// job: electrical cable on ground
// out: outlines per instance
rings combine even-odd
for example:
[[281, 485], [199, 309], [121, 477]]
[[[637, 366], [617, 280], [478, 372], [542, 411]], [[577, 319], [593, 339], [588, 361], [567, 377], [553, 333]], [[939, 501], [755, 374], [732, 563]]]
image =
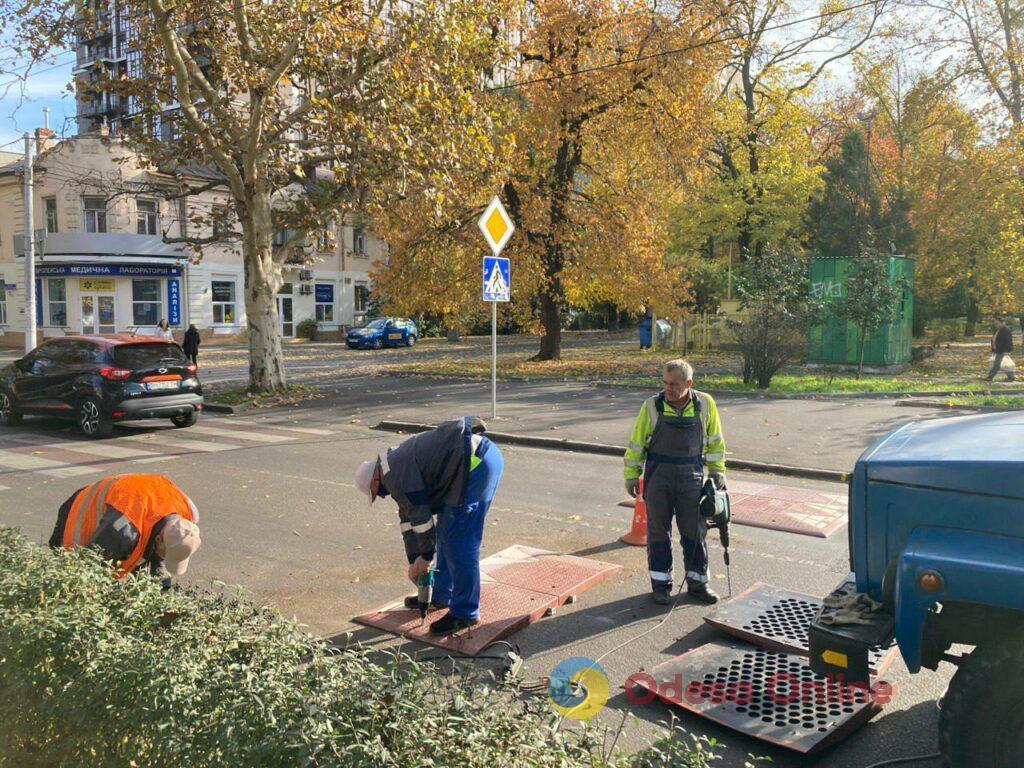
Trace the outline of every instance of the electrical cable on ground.
[[936, 752], [936, 753], [918, 755], [891, 759], [873, 763], [864, 768], [887, 768], [891, 766], [941, 759], [942, 755]]

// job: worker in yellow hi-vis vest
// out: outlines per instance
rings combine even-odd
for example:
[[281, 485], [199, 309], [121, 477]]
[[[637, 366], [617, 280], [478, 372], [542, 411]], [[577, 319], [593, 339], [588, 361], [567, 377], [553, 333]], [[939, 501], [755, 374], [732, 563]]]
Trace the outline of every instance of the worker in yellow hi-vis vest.
[[644, 478], [644, 495], [648, 519], [647, 540], [649, 571], [654, 601], [663, 605], [670, 604], [673, 584], [671, 531], [673, 516], [680, 535], [686, 571], [687, 592], [694, 600], [713, 605], [719, 598], [708, 586], [708, 558], [706, 544], [706, 524], [699, 510], [705, 471], [719, 489], [725, 489], [725, 446], [717, 406], [711, 396], [692, 388], [693, 368], [686, 360], [676, 359], [665, 363], [663, 371], [663, 391], [645, 401], [636, 419], [624, 458], [627, 493], [637, 497], [641, 473]]

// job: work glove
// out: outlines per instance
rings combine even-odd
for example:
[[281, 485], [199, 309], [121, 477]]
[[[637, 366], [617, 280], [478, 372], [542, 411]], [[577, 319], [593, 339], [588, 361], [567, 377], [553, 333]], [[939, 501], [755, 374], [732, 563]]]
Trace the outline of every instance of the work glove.
[[631, 478], [625, 480], [625, 487], [628, 494], [631, 498], [636, 498], [639, 493], [639, 478]]
[[720, 472], [709, 472], [709, 478], [714, 481], [717, 490], [727, 490], [726, 478], [725, 474]]

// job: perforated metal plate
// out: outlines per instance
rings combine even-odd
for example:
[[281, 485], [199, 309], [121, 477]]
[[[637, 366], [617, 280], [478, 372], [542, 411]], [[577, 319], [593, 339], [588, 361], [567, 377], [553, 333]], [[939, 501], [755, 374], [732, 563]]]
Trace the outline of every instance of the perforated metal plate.
[[377, 611], [353, 618], [354, 622], [467, 655], [475, 655], [494, 641], [505, 638], [541, 617], [549, 609], [557, 606], [619, 570], [620, 566], [611, 563], [555, 553], [516, 544], [481, 561], [480, 625], [448, 637], [438, 637], [428, 634], [428, 624], [446, 614], [446, 609], [429, 613], [425, 624], [421, 627], [418, 611], [405, 609], [400, 600]]
[[720, 641], [705, 645], [656, 667], [649, 673], [638, 673], [629, 678], [633, 688], [626, 692], [633, 701], [641, 702], [655, 697], [744, 734], [805, 754], [818, 751], [842, 739], [873, 716], [893, 694], [888, 683], [876, 682], [873, 689], [831, 683], [811, 670], [806, 659], [737, 642]]
[[[758, 582], [733, 599], [723, 603], [714, 611], [705, 616], [706, 622], [728, 633], [768, 649], [809, 656], [808, 631], [810, 623], [822, 605], [823, 599]], [[884, 674], [895, 658], [898, 651], [893, 645], [885, 648], [875, 647], [870, 650], [868, 660], [870, 673], [877, 675]]]

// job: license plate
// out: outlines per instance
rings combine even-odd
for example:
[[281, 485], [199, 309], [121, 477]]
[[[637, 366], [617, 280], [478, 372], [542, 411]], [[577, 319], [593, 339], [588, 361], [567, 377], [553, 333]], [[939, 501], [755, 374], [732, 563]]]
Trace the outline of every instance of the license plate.
[[145, 384], [148, 391], [161, 390], [169, 390], [176, 389], [180, 386], [178, 381], [161, 381], [157, 382], [149, 382]]
[[402, 334], [400, 333], [392, 333], [388, 335], [389, 339], [393, 340], [397, 340], [402, 338]]

